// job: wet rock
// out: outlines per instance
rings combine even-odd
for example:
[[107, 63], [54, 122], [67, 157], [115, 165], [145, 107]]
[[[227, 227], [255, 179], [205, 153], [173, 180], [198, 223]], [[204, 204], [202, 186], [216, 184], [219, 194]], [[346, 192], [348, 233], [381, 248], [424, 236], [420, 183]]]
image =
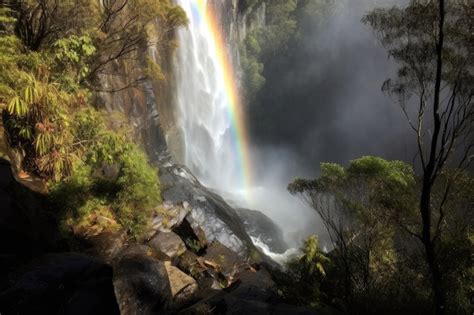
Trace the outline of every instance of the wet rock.
[[192, 226], [186, 217], [181, 224], [173, 229], [174, 232], [180, 236], [185, 243], [187, 248], [197, 254], [202, 254], [204, 249], [207, 245], [207, 240], [204, 232], [199, 225], [195, 224]]
[[235, 210], [230, 206], [219, 196], [200, 184], [198, 180], [184, 167], [165, 161], [160, 161], [160, 178], [162, 189], [162, 194], [164, 201], [174, 204], [178, 204], [186, 202], [189, 204], [190, 211], [186, 218], [192, 227], [198, 226], [202, 229], [208, 242], [216, 240], [237, 253], [243, 257], [248, 255], [250, 250], [254, 249], [253, 244]]
[[167, 307], [171, 298], [171, 290], [166, 269], [163, 263], [155, 257], [152, 249], [146, 246], [140, 245], [133, 245], [118, 254], [114, 267], [114, 274], [113, 281], [116, 295], [121, 314], [150, 314], [159, 312]]
[[[199, 278], [198, 283], [200, 290], [204, 292], [208, 292], [221, 291], [224, 287], [222, 283], [216, 279], [212, 277], [206, 276], [202, 276], [204, 277]], [[204, 294], [202, 296], [204, 297], [209, 296]]]
[[179, 256], [186, 251], [186, 247], [184, 243], [179, 236], [172, 232], [165, 233], [161, 232], [153, 237], [149, 242], [148, 245], [158, 251], [162, 252], [171, 258]]
[[14, 284], [8, 289], [0, 293], [0, 313], [6, 314], [119, 314], [118, 306], [116, 302], [112, 282], [112, 268], [108, 265], [102, 263], [95, 259], [85, 255], [70, 253], [45, 255], [33, 261], [20, 272]]
[[275, 253], [284, 253], [288, 248], [288, 246], [284, 240], [283, 233], [281, 229], [268, 217], [260, 211], [244, 209], [237, 209], [237, 213], [242, 220], [244, 225], [247, 232], [251, 237], [260, 239], [264, 243], [268, 246], [271, 251]]
[[192, 299], [198, 288], [196, 280], [184, 273], [176, 267], [172, 266], [170, 262], [165, 262], [165, 267], [168, 274], [171, 290], [171, 295], [173, 299], [173, 307], [177, 308]]
[[165, 201], [160, 208], [155, 211], [152, 218], [150, 220], [150, 225], [146, 235], [148, 239], [152, 238], [157, 232], [168, 232], [172, 231], [172, 229], [181, 224], [186, 216], [191, 210], [189, 206], [189, 203], [185, 201], [178, 204], [174, 204], [170, 202]]
[[192, 252], [188, 250], [182, 255], [179, 258], [177, 265], [183, 271], [197, 279], [200, 278], [201, 273], [205, 270], [205, 269], [200, 266], [197, 260], [198, 256]]
[[214, 242], [207, 248], [206, 253], [203, 257], [204, 259], [209, 265], [214, 264], [216, 269], [227, 277], [235, 274], [239, 268], [242, 261], [237, 254], [218, 242]]

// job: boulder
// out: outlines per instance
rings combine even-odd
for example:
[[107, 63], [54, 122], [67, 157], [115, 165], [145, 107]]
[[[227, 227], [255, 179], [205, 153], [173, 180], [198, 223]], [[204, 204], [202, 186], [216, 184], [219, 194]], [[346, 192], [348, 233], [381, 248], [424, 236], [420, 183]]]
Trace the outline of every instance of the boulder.
[[222, 273], [226, 277], [233, 276], [237, 272], [239, 268], [242, 263], [242, 261], [237, 254], [225, 246], [218, 242], [215, 241], [207, 248], [206, 253], [203, 257], [204, 259], [204, 263], [215, 268], [217, 271]]
[[179, 236], [172, 232], [160, 232], [153, 237], [148, 243], [150, 247], [165, 254], [171, 258], [174, 258], [181, 255], [186, 251], [186, 247], [184, 243]]
[[156, 258], [153, 250], [147, 246], [134, 244], [130, 246], [117, 255], [114, 266], [114, 274], [113, 281], [118, 304], [122, 315], [137, 314], [148, 314], [157, 313], [166, 308], [171, 300], [171, 290], [167, 272], [164, 264]]
[[48, 254], [34, 260], [22, 269], [10, 288], [0, 293], [0, 313], [7, 314], [119, 314], [112, 283], [112, 268], [89, 256], [72, 253], [62, 253], [60, 254]]
[[189, 222], [187, 218], [185, 218], [180, 225], [174, 228], [173, 231], [180, 236], [185, 243], [187, 248], [197, 254], [202, 254], [207, 245], [207, 240], [204, 231], [197, 225], [192, 226]]
[[198, 227], [203, 231], [207, 242], [218, 241], [241, 256], [246, 257], [255, 248], [242, 223], [241, 220], [234, 209], [218, 195], [202, 185], [191, 173], [187, 168], [170, 162], [166, 159], [159, 162], [160, 172], [160, 177], [163, 201], [175, 204], [182, 204], [186, 201], [189, 205], [190, 211], [185, 218], [193, 228]]
[[156, 233], [161, 232], [170, 232], [172, 229], [181, 224], [186, 216], [191, 210], [188, 202], [184, 201], [177, 204], [171, 203], [173, 202], [165, 201], [160, 207], [153, 212], [148, 229], [145, 234], [147, 239], [152, 238]]
[[300, 307], [283, 303], [272, 280], [266, 272], [254, 271], [248, 271], [248, 273], [241, 277], [239, 281], [235, 283], [230, 287], [218, 292], [211, 292], [209, 296], [182, 311], [181, 314], [209, 314], [212, 310], [212, 313], [219, 314], [279, 314], [283, 315], [290, 314], [318, 314], [315, 310], [305, 307]]
[[197, 279], [200, 278], [201, 274], [205, 269], [200, 266], [197, 260], [198, 256], [194, 253], [190, 251], [186, 251], [183, 255], [180, 256], [177, 265], [183, 271]]
[[288, 248], [288, 246], [284, 239], [282, 230], [268, 217], [260, 211], [245, 209], [237, 209], [237, 213], [242, 220], [246, 230], [249, 235], [253, 238], [260, 239], [263, 243], [267, 245], [271, 252], [276, 253], [284, 253]]
[[165, 267], [168, 274], [169, 281], [171, 289], [171, 294], [173, 301], [173, 307], [177, 308], [184, 304], [188, 301], [192, 299], [198, 288], [196, 280], [184, 273], [176, 267], [172, 266], [170, 262], [165, 262]]
[[112, 262], [116, 255], [121, 251], [125, 244], [127, 235], [126, 231], [121, 231], [117, 232], [104, 232], [94, 236], [89, 237], [87, 240], [91, 247], [88, 251], [90, 254], [103, 260], [107, 262]]
[[16, 180], [13, 173], [11, 163], [0, 157], [0, 260], [0, 289], [1, 291], [3, 281], [11, 270], [16, 269], [18, 265], [27, 261], [34, 257], [50, 252], [57, 252], [65, 250], [62, 246], [58, 246], [59, 235], [56, 220], [47, 214], [43, 209], [47, 209], [48, 203], [44, 195], [33, 191]]

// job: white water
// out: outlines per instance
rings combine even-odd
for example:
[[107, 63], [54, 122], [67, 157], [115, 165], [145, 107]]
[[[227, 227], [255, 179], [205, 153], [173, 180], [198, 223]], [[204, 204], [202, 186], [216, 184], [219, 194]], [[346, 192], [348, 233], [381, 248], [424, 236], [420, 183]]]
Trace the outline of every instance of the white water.
[[266, 244], [259, 238], [251, 237], [252, 241], [254, 245], [261, 249], [264, 254], [283, 267], [285, 267], [285, 263], [290, 259], [300, 255], [300, 250], [296, 248], [291, 248], [287, 249], [284, 253], [278, 254], [280, 253], [275, 253], [270, 250], [267, 244]]
[[190, 22], [188, 28], [183, 28], [178, 32], [179, 48], [177, 54], [177, 89], [178, 125], [181, 129], [184, 145], [184, 162], [201, 182], [206, 186], [225, 191], [231, 191], [240, 185], [241, 173], [232, 126], [228, 110], [228, 97], [225, 90], [223, 73], [214, 50], [211, 33], [192, 4], [193, 0], [177, 0], [178, 4], [185, 10]]
[[[282, 229], [289, 245], [299, 247], [303, 238], [314, 232], [315, 222], [314, 212], [300, 203], [287, 193], [286, 186], [287, 180], [275, 180], [259, 183], [260, 187], [242, 187], [242, 172], [235, 146], [234, 132], [228, 112], [228, 101], [224, 85], [223, 74], [211, 41], [212, 36], [192, 4], [193, 0], [178, 0], [177, 3], [185, 10], [190, 22], [188, 27], [178, 30], [179, 47], [176, 58], [177, 89], [176, 95], [178, 114], [178, 125], [181, 129], [184, 145], [184, 162], [201, 182], [208, 187], [219, 191], [224, 198], [234, 206], [260, 210], [275, 221]], [[290, 256], [298, 251], [292, 248], [283, 254], [275, 254], [270, 251], [267, 245], [257, 239], [253, 239], [255, 245], [277, 262], [282, 263]], [[263, 163], [265, 173], [274, 175], [282, 166], [272, 162]], [[252, 200], [245, 199], [251, 193]]]

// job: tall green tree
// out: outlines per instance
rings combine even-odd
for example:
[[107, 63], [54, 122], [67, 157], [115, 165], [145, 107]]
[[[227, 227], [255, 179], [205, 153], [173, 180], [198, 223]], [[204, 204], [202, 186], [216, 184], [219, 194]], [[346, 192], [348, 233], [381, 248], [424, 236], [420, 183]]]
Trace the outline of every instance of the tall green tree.
[[[431, 274], [436, 313], [443, 314], [446, 310], [446, 289], [443, 275], [440, 269], [439, 244], [446, 222], [445, 204], [456, 176], [441, 183], [440, 177], [447, 165], [456, 168], [458, 174], [472, 163], [474, 120], [473, 96], [474, 80], [473, 67], [474, 31], [474, 7], [470, 1], [430, 1], [413, 0], [404, 8], [374, 9], [362, 20], [374, 29], [381, 43], [388, 51], [389, 56], [400, 65], [396, 78], [387, 80], [383, 86], [383, 90], [395, 97], [415, 134], [418, 146], [418, 156], [421, 166], [422, 185], [419, 200], [419, 212], [422, 223], [420, 235], [425, 251], [425, 255]], [[434, 186], [443, 184], [443, 197], [437, 200], [433, 198]]]

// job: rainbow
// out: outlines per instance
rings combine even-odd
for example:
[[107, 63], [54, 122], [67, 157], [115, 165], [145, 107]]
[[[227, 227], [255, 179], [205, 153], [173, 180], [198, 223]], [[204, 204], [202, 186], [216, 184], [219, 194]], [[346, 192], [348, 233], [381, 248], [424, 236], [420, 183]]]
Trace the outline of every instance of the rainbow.
[[223, 75], [225, 93], [227, 97], [228, 116], [232, 126], [232, 133], [238, 158], [238, 165], [241, 171], [243, 188], [251, 186], [252, 178], [252, 170], [249, 152], [249, 136], [247, 130], [245, 114], [239, 95], [239, 91], [233, 66], [231, 57], [227, 48], [226, 44], [218, 18], [212, 7], [207, 5], [207, 0], [194, 0], [193, 4], [195, 11], [199, 16], [199, 22], [205, 24], [211, 36], [211, 42], [219, 65]]

